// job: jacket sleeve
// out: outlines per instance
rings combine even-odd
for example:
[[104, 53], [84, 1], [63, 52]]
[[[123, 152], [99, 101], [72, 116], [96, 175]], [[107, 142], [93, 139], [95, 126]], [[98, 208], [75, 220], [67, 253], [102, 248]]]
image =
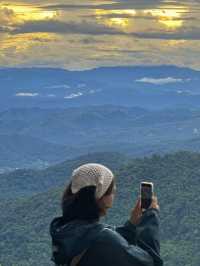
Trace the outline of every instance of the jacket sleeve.
[[116, 229], [115, 229], [120, 235], [126, 239], [130, 246], [131, 245], [137, 245], [150, 254], [154, 261], [154, 266], [159, 266], [163, 265], [163, 262], [160, 256], [160, 249], [159, 228], [159, 211], [155, 209], [147, 209], [143, 214], [140, 223], [136, 226], [129, 221], [128, 221], [123, 225], [125, 226], [116, 227]]
[[130, 245], [135, 245], [136, 243], [136, 226], [129, 221], [128, 221], [123, 225], [125, 226], [116, 227], [115, 229], [121, 236], [125, 238]]
[[154, 265], [157, 266], [162, 266], [163, 262], [160, 256], [160, 247], [159, 226], [159, 222], [160, 224], [159, 217], [159, 211], [156, 209], [147, 209], [142, 216], [140, 223], [137, 225], [136, 234], [136, 244], [144, 250], [146, 250], [152, 257], [154, 261]]

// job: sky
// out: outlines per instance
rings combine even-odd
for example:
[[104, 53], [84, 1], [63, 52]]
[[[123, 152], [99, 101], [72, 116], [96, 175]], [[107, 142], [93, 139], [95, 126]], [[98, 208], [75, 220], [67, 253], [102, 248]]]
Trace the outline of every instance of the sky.
[[188, 67], [196, 69], [200, 69], [200, 0], [175, 1], [159, 0], [82, 0], [77, 1], [65, 0], [56, 1], [46, 0], [31, 0], [27, 1], [19, 0], [0, 1], [0, 67], [58, 67], [72, 70], [89, 69], [102, 66], [143, 65], [151, 65], [170, 64]]

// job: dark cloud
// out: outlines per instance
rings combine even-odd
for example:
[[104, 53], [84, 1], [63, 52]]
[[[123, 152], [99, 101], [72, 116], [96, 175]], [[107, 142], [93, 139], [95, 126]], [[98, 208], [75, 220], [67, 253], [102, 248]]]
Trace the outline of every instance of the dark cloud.
[[103, 52], [107, 52], [112, 54], [112, 52], [115, 52], [129, 54], [139, 54], [149, 52], [146, 50], [140, 50], [124, 49], [99, 49], [101, 48], [97, 49], [98, 51]]
[[[16, 26], [14, 30], [10, 28], [6, 27], [0, 27], [0, 32], [9, 32], [13, 34], [18, 34], [38, 32], [45, 32], [63, 34], [79, 34], [95, 36], [96, 35], [121, 35], [143, 39], [155, 39], [178, 40], [200, 40], [200, 28], [195, 27], [191, 28], [186, 28], [175, 31], [171, 31], [167, 30], [157, 31], [150, 29], [148, 29], [144, 32], [132, 32], [128, 33], [109, 27], [105, 25], [94, 23], [90, 23], [87, 21], [83, 21], [79, 23], [72, 22], [65, 22], [54, 20], [48, 20], [44, 21], [30, 21], [20, 25]], [[86, 44], [90, 42], [90, 39], [84, 41]]]
[[134, 5], [149, 6], [153, 7], [163, 5], [168, 6], [166, 5], [178, 7], [179, 6], [188, 6], [188, 4], [199, 4], [200, 2], [199, 0], [167, 0], [147, 0], [115, 0], [115, 4], [119, 6], [120, 5]]
[[100, 42], [100, 44], [105, 42], [105, 39], [104, 41], [101, 37], [101, 39], [97, 39], [91, 36], [92, 37], [83, 38], [79, 40], [79, 44], [80, 43], [87, 45], [94, 44], [99, 44]]
[[184, 5], [179, 2], [170, 1], [156, 0], [136, 0], [138, 1], [132, 0], [124, 0], [122, 1], [115, 1], [114, 3], [104, 4], [87, 4], [85, 5], [81, 4], [77, 5], [69, 4], [60, 4], [46, 5], [42, 7], [45, 9], [59, 10], [78, 9], [76, 10], [84, 9], [88, 10], [89, 9], [95, 9], [110, 10], [114, 10], [133, 9], [138, 9], [153, 8], [162, 5], [168, 5], [176, 7]]
[[4, 26], [0, 26], [0, 32], [7, 33], [11, 32], [12, 29], [10, 27]]
[[0, 32], [5, 32], [5, 28], [1, 26], [0, 27]]
[[133, 33], [131, 34], [135, 37], [145, 39], [154, 39], [173, 40], [200, 40], [200, 28], [190, 28], [188, 29], [182, 29], [178, 31], [169, 31], [165, 32], [153, 31], [149, 31]]
[[65, 22], [54, 20], [42, 20], [40, 21], [29, 21], [23, 24], [16, 26], [16, 28], [11, 32], [14, 34], [28, 33], [37, 32], [47, 32], [65, 34], [80, 34], [97, 35], [101, 35], [105, 34], [114, 35], [121, 34], [123, 33], [115, 29], [98, 24], [93, 23], [89, 23], [86, 21], [82, 21], [81, 23], [69, 22]]

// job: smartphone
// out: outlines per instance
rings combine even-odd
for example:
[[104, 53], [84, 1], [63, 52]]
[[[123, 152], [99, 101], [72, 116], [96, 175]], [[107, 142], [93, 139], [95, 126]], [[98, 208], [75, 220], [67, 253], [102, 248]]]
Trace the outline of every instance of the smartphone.
[[141, 182], [140, 187], [141, 203], [141, 208], [144, 209], [148, 209], [150, 206], [152, 202], [153, 192], [154, 186], [152, 182]]

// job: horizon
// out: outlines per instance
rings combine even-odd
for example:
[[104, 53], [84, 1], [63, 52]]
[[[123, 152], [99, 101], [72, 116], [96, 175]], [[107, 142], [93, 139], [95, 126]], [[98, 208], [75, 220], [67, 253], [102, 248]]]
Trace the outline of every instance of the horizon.
[[182, 69], [186, 69], [195, 71], [199, 72], [200, 70], [200, 69], [196, 69], [191, 67], [175, 65], [171, 64], [161, 64], [155, 65], [151, 64], [153, 65], [120, 65], [114, 66], [116, 65], [104, 66], [104, 65], [91, 68], [79, 69], [81, 70], [75, 69], [70, 69], [59, 67], [53, 66], [55, 67], [47, 66], [10, 66], [6, 67], [0, 66], [0, 70], [11, 69], [42, 69], [58, 70], [62, 70], [72, 72], [82, 72], [86, 71], [95, 70], [103, 68], [151, 68], [170, 67], [174, 68], [173, 67]]

